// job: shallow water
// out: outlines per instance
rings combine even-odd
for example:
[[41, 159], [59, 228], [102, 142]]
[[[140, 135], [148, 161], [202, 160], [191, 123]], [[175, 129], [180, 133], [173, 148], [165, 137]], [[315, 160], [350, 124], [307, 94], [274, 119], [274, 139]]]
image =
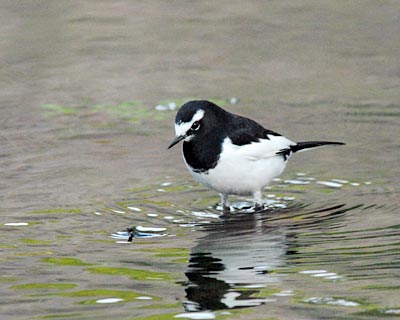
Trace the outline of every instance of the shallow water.
[[[0, 46], [0, 122], [1, 284], [0, 312], [3, 319], [168, 319], [180, 318], [209, 319], [376, 319], [400, 317], [399, 271], [400, 233], [399, 214], [400, 152], [399, 138], [400, 82], [399, 4], [395, 1], [377, 2], [354, 1], [348, 5], [307, 1], [201, 3], [171, 2], [132, 3], [127, 1], [83, 1], [79, 3], [43, 1], [35, 2], [2, 2], [0, 16], [4, 26]], [[249, 208], [248, 199], [233, 198], [235, 206], [229, 216], [216, 209], [217, 195], [194, 183], [184, 167], [178, 149], [165, 150], [173, 134], [174, 108], [191, 97], [213, 99], [230, 110], [256, 119], [270, 128], [297, 140], [329, 139], [347, 142], [346, 147], [327, 148], [293, 156], [285, 173], [264, 191], [267, 209], [258, 213]]]

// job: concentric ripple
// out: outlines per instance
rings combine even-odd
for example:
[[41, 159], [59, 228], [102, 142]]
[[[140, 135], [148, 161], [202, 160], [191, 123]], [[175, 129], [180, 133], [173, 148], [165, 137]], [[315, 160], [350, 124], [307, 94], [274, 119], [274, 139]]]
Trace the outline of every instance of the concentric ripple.
[[[296, 303], [325, 306], [332, 308], [344, 308], [348, 314], [364, 313], [375, 307], [378, 300], [383, 315], [385, 310], [397, 310], [395, 304], [387, 299], [387, 295], [395, 292], [400, 286], [396, 272], [400, 265], [395, 252], [400, 252], [400, 225], [393, 223], [393, 217], [399, 206], [384, 205], [386, 192], [376, 195], [377, 204], [347, 203], [346, 197], [330, 197], [330, 203], [319, 201], [309, 204], [299, 201], [299, 187], [312, 191], [318, 188], [319, 180], [301, 175], [297, 177], [298, 181], [310, 181], [305, 186], [292, 181], [296, 179], [285, 180], [284, 185], [278, 185], [266, 195], [267, 206], [261, 211], [257, 211], [245, 200], [233, 203], [230, 214], [223, 213], [218, 206], [199, 205], [198, 200], [183, 208], [165, 200], [175, 192], [185, 196], [199, 194], [210, 203], [217, 201], [216, 197], [211, 198], [200, 188], [181, 189], [178, 183], [168, 183], [160, 194], [140, 205], [133, 198], [123, 205], [122, 211], [133, 211], [125, 208], [135, 207], [135, 221], [150, 228], [164, 227], [168, 236], [188, 238], [197, 233], [196, 244], [191, 247], [185, 274], [186, 280], [178, 283], [183, 284], [186, 296], [183, 306], [187, 312], [198, 312], [260, 306], [266, 304], [289, 304]], [[370, 185], [332, 178], [333, 183], [341, 184], [341, 187], [327, 185], [334, 189], [357, 188]], [[351, 189], [360, 193], [369, 192], [364, 189]], [[159, 206], [156, 214], [152, 212], [154, 205]], [[141, 190], [138, 195], [144, 192], [148, 195], [149, 190]]]

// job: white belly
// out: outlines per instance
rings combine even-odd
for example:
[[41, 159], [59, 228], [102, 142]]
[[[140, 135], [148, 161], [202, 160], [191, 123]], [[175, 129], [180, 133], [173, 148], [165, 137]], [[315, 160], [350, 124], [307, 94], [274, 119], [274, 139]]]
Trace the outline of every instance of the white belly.
[[285, 168], [285, 163], [282, 157], [275, 157], [254, 161], [220, 161], [216, 168], [209, 170], [208, 173], [197, 173], [188, 168], [194, 178], [199, 182], [212, 189], [220, 193], [242, 195], [251, 195], [260, 190], [271, 182], [273, 178], [279, 176]]
[[194, 172], [188, 164], [187, 166], [193, 177], [199, 182], [211, 189], [224, 194], [247, 195], [251, 195], [260, 190], [267, 185], [276, 177], [282, 173], [286, 166], [286, 162], [283, 157], [274, 153], [263, 156], [255, 155], [252, 149], [255, 146], [252, 144], [247, 147], [233, 145], [228, 139], [224, 144], [222, 153], [216, 167], [210, 170], [206, 173], [200, 173]]

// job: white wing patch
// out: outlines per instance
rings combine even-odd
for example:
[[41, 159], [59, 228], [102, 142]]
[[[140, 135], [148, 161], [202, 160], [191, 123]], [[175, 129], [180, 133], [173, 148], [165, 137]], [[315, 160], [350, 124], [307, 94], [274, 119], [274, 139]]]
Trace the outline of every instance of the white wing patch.
[[247, 145], [243, 145], [239, 146], [233, 144], [230, 138], [225, 138], [223, 145], [223, 151], [227, 156], [236, 157], [240, 156], [248, 160], [255, 161], [268, 158], [277, 156], [277, 152], [290, 147], [292, 145], [296, 145], [296, 143], [290, 140], [285, 137], [281, 136], [268, 135], [268, 139], [261, 139], [257, 142], [253, 142]]

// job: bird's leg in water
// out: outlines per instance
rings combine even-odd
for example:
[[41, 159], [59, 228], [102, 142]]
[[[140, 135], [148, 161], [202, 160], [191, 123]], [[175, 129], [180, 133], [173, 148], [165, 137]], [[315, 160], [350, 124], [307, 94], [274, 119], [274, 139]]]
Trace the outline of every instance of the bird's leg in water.
[[226, 194], [220, 193], [221, 202], [222, 208], [224, 212], [229, 212], [230, 210], [230, 205], [228, 201], [228, 194]]
[[254, 203], [255, 209], [262, 209], [264, 205], [262, 198], [262, 192], [260, 190], [253, 193]]

